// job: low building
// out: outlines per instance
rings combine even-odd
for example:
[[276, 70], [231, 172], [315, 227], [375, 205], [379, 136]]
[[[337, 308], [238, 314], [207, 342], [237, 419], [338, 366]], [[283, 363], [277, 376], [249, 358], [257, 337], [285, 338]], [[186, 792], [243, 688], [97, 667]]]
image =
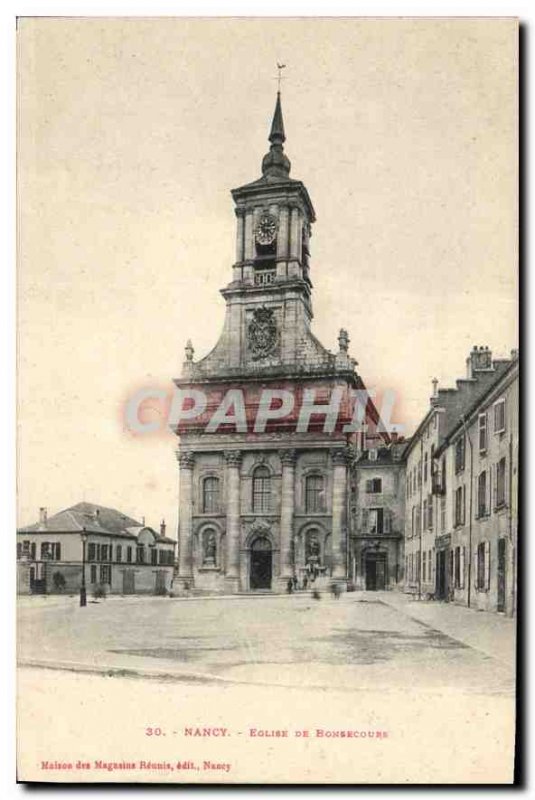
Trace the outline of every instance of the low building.
[[83, 501], [48, 518], [46, 508], [41, 508], [39, 522], [17, 529], [17, 587], [20, 594], [76, 593], [81, 589], [83, 568], [85, 564], [85, 582], [88, 592], [99, 591], [120, 594], [163, 594], [170, 590], [174, 571], [176, 542], [165, 535], [165, 522], [161, 524], [160, 532], [116, 510]]

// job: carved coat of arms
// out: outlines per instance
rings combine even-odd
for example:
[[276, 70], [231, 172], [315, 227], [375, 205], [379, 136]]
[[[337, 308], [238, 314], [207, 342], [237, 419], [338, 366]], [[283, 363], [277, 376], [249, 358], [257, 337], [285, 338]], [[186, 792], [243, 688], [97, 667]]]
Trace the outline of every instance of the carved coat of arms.
[[278, 338], [278, 333], [277, 324], [272, 310], [263, 306], [255, 310], [247, 331], [249, 348], [254, 359], [258, 359], [263, 358], [271, 354], [276, 349]]

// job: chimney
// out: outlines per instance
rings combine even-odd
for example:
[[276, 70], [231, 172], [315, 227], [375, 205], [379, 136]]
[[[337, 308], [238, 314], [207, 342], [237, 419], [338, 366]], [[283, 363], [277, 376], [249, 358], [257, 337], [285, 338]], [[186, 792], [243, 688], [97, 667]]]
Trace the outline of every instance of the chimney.
[[47, 522], [47, 508], [45, 507], [40, 507], [39, 512], [39, 521], [40, 525], [46, 526]]
[[486, 371], [490, 371], [493, 369], [492, 362], [492, 353], [488, 347], [489, 346], [480, 346], [474, 345], [466, 361], [467, 369], [467, 378], [470, 379], [476, 378], [478, 372]]
[[161, 536], [165, 536], [166, 534], [166, 526], [165, 519], [162, 519], [160, 526], [160, 534]]
[[145, 522], [145, 516], [142, 516], [142, 524], [144, 527], [146, 523]]

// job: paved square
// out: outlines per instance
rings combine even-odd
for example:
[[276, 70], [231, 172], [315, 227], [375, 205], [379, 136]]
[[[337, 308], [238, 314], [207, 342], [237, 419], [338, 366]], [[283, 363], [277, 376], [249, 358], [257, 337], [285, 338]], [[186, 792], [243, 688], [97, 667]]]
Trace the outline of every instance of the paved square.
[[77, 598], [31, 598], [19, 606], [19, 657], [22, 662], [99, 669], [122, 669], [209, 681], [213, 679], [286, 686], [312, 686], [347, 690], [414, 687], [434, 689], [446, 688], [489, 693], [512, 692], [512, 671], [502, 662], [428, 625], [410, 618], [402, 609], [387, 604], [378, 594], [346, 594], [338, 600], [325, 595], [318, 601], [307, 595], [176, 600], [168, 598], [112, 597], [80, 609]]

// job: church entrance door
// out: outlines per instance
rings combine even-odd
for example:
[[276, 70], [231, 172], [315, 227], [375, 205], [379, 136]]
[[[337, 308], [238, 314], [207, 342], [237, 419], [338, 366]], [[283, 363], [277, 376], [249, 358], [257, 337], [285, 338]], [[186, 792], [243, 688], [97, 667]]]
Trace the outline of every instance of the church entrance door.
[[265, 537], [257, 537], [252, 543], [250, 557], [250, 590], [267, 589], [271, 589], [272, 575], [272, 550], [270, 541]]

